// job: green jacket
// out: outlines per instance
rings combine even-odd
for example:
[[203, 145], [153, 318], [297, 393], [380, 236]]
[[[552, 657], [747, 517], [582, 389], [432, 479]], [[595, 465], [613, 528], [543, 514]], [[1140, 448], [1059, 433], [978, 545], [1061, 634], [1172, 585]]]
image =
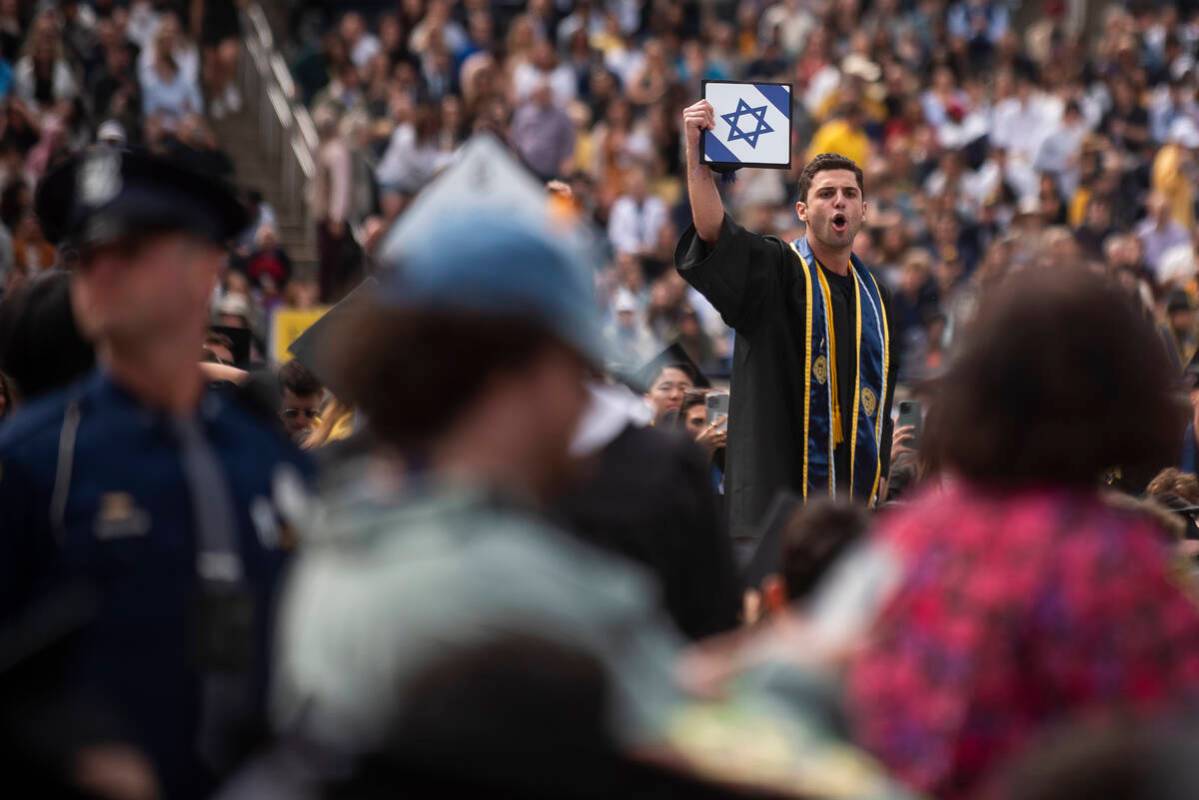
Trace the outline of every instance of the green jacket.
[[351, 497], [314, 515], [281, 603], [274, 705], [277, 726], [340, 749], [358, 753], [379, 743], [391, 718], [402, 709], [404, 684], [429, 663], [459, 647], [511, 633], [532, 635], [580, 648], [607, 666], [615, 692], [612, 728], [619, 740], [631, 745], [658, 739], [680, 699], [671, 674], [681, 640], [659, 608], [654, 583], [641, 571], [563, 533], [528, 510], [498, 502], [479, 489], [441, 485], [412, 489], [391, 501]]

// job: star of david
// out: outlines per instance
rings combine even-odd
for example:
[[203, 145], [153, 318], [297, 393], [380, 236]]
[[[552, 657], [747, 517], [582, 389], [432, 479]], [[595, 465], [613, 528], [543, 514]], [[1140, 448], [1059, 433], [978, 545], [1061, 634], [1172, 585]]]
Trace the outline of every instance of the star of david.
[[[746, 140], [751, 148], [756, 148], [759, 137], [763, 134], [774, 132], [773, 128], [764, 120], [767, 109], [766, 105], [752, 109], [743, 99], [739, 98], [737, 107], [734, 112], [722, 115], [722, 119], [728, 123], [731, 129], [728, 141]], [[757, 126], [751, 131], [745, 131], [739, 128], [739, 121], [742, 116], [748, 116], [756, 120]]]

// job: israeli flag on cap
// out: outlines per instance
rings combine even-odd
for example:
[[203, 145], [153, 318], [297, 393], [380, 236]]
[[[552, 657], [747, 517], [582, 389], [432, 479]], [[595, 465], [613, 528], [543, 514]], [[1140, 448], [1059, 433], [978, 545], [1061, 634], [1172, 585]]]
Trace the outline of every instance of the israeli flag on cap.
[[792, 88], [790, 84], [722, 81], [704, 81], [703, 95], [715, 108], [715, 128], [704, 132], [701, 138], [701, 157], [704, 163], [714, 166], [789, 168], [791, 163], [791, 114]]

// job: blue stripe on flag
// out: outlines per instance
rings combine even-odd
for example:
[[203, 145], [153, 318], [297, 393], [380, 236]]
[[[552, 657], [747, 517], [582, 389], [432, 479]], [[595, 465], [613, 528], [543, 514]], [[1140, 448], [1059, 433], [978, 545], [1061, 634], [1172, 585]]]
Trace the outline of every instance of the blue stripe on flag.
[[711, 131], [704, 131], [704, 153], [707, 160], [715, 162], [719, 162], [740, 163], [741, 160], [734, 155]]
[[786, 86], [774, 84], [754, 84], [754, 88], [756, 89], [789, 120], [791, 119], [791, 95]]

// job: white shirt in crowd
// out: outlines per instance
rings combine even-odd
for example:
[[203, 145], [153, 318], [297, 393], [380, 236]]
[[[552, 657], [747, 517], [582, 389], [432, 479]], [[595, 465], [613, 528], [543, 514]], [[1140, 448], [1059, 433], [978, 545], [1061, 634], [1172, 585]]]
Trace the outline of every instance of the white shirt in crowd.
[[523, 103], [544, 82], [548, 81], [556, 105], [563, 107], [575, 99], [577, 92], [577, 79], [573, 70], [569, 65], [562, 64], [547, 73], [526, 61], [518, 64], [513, 73], [513, 87], [517, 104]]
[[1085, 121], [1080, 119], [1076, 124], [1069, 124], [1063, 120], [1043, 142], [1034, 163], [1035, 170], [1057, 176], [1059, 188], [1065, 197], [1072, 197], [1080, 182], [1079, 159], [1083, 142], [1089, 132], [1089, 128]]
[[202, 114], [204, 110], [203, 100], [196, 83], [187, 79], [182, 71], [176, 72], [174, 79], [170, 81], [163, 80], [155, 71], [142, 76], [143, 112], [145, 116], [161, 115], [165, 130], [173, 131], [181, 118], [190, 114]]
[[837, 68], [829, 64], [820, 69], [811, 79], [804, 95], [803, 101], [806, 108], [810, 113], [816, 113], [825, 103], [828, 98], [841, 85], [841, 73]]
[[609, 48], [604, 57], [605, 66], [618, 77], [622, 86], [626, 86], [631, 82], [643, 65], [645, 61], [644, 55], [637, 49], [628, 47], [622, 44]]
[[628, 253], [637, 253], [655, 248], [660, 232], [667, 220], [667, 209], [665, 204], [660, 198], [650, 195], [640, 202], [627, 194], [617, 199], [613, 205], [609, 219], [608, 231], [610, 241], [617, 252]]
[[[192, 84], [199, 90], [200, 59], [198, 50], [194, 44], [186, 44], [181, 42], [171, 54], [183, 79]], [[143, 86], [154, 80], [154, 46], [143, 48], [139, 54], [137, 65], [139, 80]]]
[[126, 30], [126, 37], [144, 51], [149, 50], [160, 23], [160, 16], [151, 0], [134, 0], [129, 9], [129, 15]]
[[1034, 165], [1042, 144], [1054, 132], [1062, 116], [1063, 105], [1060, 99], [1041, 93], [1034, 92], [1024, 101], [1016, 97], [1008, 98], [996, 104], [992, 122], [991, 143], [1006, 149], [1008, 154], [1008, 179], [1022, 198], [1036, 195], [1038, 188], [1038, 178]]
[[[14, 93], [30, 107], [37, 107], [38, 103], [35, 97], [35, 81], [32, 60], [28, 55], [17, 61], [14, 78]], [[53, 65], [52, 84], [54, 101], [72, 100], [77, 95], [77, 86], [71, 71], [64, 60], [58, 58]]]
[[353, 64], [357, 67], [361, 69], [376, 55], [382, 50], [382, 46], [378, 38], [369, 33], [363, 33], [354, 44], [350, 51], [350, 57]]
[[994, 143], [1007, 149], [1012, 158], [1032, 164], [1042, 143], [1054, 130], [1061, 119], [1063, 108], [1062, 102], [1053, 96], [1034, 92], [1024, 102], [1016, 97], [1007, 98], [996, 104], [992, 121], [991, 139]]
[[759, 26], [759, 36], [764, 41], [769, 41], [774, 30], [778, 28], [782, 48], [787, 55], [794, 57], [801, 53], [808, 38], [816, 23], [814, 15], [797, 0], [785, 0], [768, 7], [763, 14]]
[[375, 172], [376, 180], [386, 190], [409, 194], [414, 194], [454, 159], [454, 152], [440, 150], [434, 144], [417, 145], [415, 127], [410, 123], [402, 123], [394, 130], [388, 146]]

